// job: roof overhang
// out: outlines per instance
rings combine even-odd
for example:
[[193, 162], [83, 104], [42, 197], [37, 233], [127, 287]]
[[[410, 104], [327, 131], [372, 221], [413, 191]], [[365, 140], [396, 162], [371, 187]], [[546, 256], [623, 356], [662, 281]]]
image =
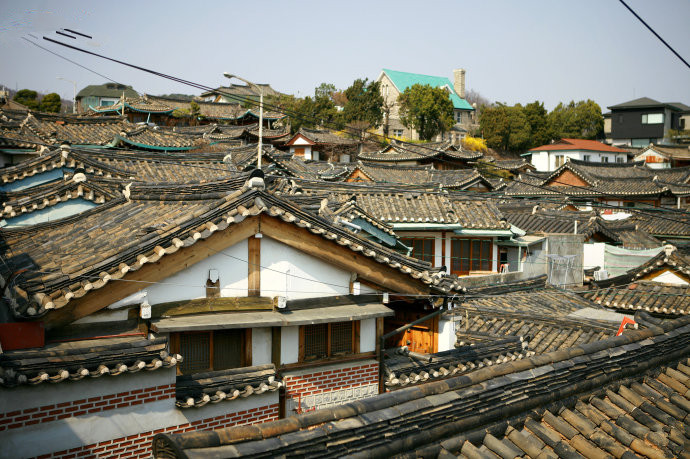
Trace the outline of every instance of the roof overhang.
[[458, 230], [454, 230], [453, 232], [458, 235], [477, 236], [500, 236], [511, 237], [515, 234], [509, 229], [460, 229]]
[[151, 325], [153, 331], [160, 333], [185, 331], [231, 329], [259, 327], [290, 326], [306, 325], [369, 319], [394, 315], [394, 311], [382, 304], [372, 303], [370, 304], [356, 304], [281, 312], [275, 311], [263, 311], [249, 312], [189, 315], [163, 318], [152, 320]]
[[543, 241], [547, 238], [543, 236], [531, 235], [528, 235], [517, 238], [512, 238], [506, 241], [501, 241], [497, 244], [501, 246], [516, 247], [528, 247]]
[[430, 223], [432, 222], [425, 223], [421, 222], [419, 223], [390, 223], [394, 230], [401, 230], [403, 231], [408, 230], [412, 231], [423, 230], [434, 230], [438, 231], [451, 230], [461, 230], [464, 226], [460, 224]]

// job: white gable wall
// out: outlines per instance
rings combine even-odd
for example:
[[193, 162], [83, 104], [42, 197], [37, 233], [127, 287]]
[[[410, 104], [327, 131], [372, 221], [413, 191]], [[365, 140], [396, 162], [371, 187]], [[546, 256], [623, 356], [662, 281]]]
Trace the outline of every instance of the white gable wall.
[[261, 241], [261, 296], [286, 296], [290, 299], [294, 299], [349, 294], [349, 285], [351, 273], [327, 263], [317, 258], [290, 247], [268, 237], [264, 237]]
[[652, 279], [653, 281], [661, 283], [666, 283], [678, 285], [688, 285], [688, 283], [681, 277], [671, 271], [667, 271], [662, 274]]

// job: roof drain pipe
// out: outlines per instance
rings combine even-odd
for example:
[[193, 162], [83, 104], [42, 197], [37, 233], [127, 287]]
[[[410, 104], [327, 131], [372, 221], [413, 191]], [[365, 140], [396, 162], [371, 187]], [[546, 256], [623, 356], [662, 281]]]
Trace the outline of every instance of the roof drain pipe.
[[443, 313], [446, 308], [447, 310], [448, 302], [448, 296], [443, 296], [443, 305], [437, 310], [423, 317], [379, 337], [378, 355], [379, 367], [378, 375], [379, 385], [379, 394], [385, 393], [384, 372], [384, 362], [385, 340], [412, 327], [428, 320]]

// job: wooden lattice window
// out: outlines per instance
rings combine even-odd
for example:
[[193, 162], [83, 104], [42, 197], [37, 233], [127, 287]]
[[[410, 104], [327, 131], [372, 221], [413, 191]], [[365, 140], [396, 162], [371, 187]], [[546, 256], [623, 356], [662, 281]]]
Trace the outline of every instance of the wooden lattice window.
[[183, 361], [177, 365], [178, 374], [191, 374], [200, 372], [221, 370], [251, 365], [251, 329], [244, 330], [225, 330], [170, 333], [170, 348], [173, 353], [178, 353], [183, 356]]
[[347, 355], [359, 353], [359, 321], [350, 321], [346, 322], [341, 322], [322, 324], [306, 325], [300, 327], [299, 361], [309, 361], [332, 358]]
[[471, 271], [491, 271], [493, 264], [493, 244], [491, 239], [453, 239], [451, 242], [451, 271], [453, 274], [466, 275]]
[[410, 255], [415, 258], [434, 264], [434, 257], [435, 253], [434, 249], [435, 243], [435, 238], [426, 237], [428, 238], [401, 238], [400, 241], [405, 245], [412, 248]]

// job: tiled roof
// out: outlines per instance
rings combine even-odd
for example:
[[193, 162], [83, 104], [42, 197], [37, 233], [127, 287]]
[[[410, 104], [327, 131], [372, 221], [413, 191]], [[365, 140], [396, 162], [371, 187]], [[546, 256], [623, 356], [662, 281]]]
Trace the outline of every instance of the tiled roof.
[[123, 131], [118, 134], [116, 139], [128, 145], [132, 145], [143, 148], [167, 150], [167, 149], [176, 150], [190, 149], [208, 143], [200, 138], [195, 139], [189, 136], [168, 131], [154, 128], [144, 125], [128, 131]]
[[123, 104], [126, 110], [131, 110], [136, 112], [160, 114], [170, 114], [175, 109], [169, 105], [160, 102], [154, 98], [153, 99], [145, 95], [140, 97], [135, 97], [125, 98], [124, 103], [122, 99], [112, 105], [104, 106], [92, 106], [88, 107], [89, 110], [98, 113], [121, 112], [123, 108]]
[[[640, 98], [625, 102], [615, 105], [606, 107], [611, 110], [620, 109], [633, 109], [642, 108], [661, 107], [665, 107], [669, 106], [677, 110], [686, 110], [684, 104], [674, 103], [670, 103], [659, 102], [653, 99], [646, 97]], [[676, 106], [677, 104], [682, 106]]]
[[690, 445], [685, 417], [688, 407], [684, 402], [690, 374], [690, 361], [685, 359], [678, 364], [662, 368], [658, 375], [651, 375], [641, 380], [610, 388], [590, 398], [581, 398], [572, 406], [562, 406], [532, 414], [518, 425], [493, 425], [474, 438], [459, 438], [440, 444], [447, 457], [572, 457], [683, 457]]
[[534, 171], [536, 169], [532, 164], [528, 162], [524, 159], [500, 160], [495, 160], [490, 163], [500, 169], [509, 171], [515, 173], [526, 170]]
[[377, 182], [392, 183], [408, 183], [421, 184], [430, 182], [430, 172], [431, 168], [428, 166], [391, 166], [368, 162], [357, 161], [356, 165], [356, 169], [360, 171], [367, 177], [373, 181]]
[[285, 143], [290, 144], [290, 141], [300, 135], [308, 139], [317, 144], [355, 145], [358, 143], [356, 140], [341, 136], [330, 130], [326, 129], [313, 129], [301, 128], [298, 132], [292, 136], [290, 140]]
[[640, 280], [627, 285], [623, 285], [619, 287], [614, 286], [585, 292], [582, 296], [605, 307], [626, 310], [642, 310], [656, 314], [681, 315], [690, 314], [690, 285], [665, 284], [653, 281]]
[[[517, 180], [511, 182], [506, 186], [505, 195], [516, 196], [562, 195], [585, 197], [610, 196], [656, 196], [669, 192], [669, 186], [658, 180], [658, 175], [653, 170], [646, 167], [642, 162], [632, 163], [595, 163], [576, 160], [569, 160], [555, 171], [545, 174], [529, 172], [520, 175]], [[571, 186], [565, 183], [559, 183], [558, 177], [567, 169], [584, 181], [587, 185], [579, 186]]]
[[23, 124], [47, 144], [58, 144], [62, 142], [67, 142], [73, 145], [106, 145], [112, 142], [115, 137], [121, 133], [136, 127], [119, 117], [71, 117], [59, 115], [33, 114], [29, 113]]
[[463, 199], [452, 199], [447, 196], [436, 193], [410, 192], [402, 192], [398, 193], [362, 193], [352, 194], [347, 200], [353, 200], [365, 211], [387, 223], [420, 223], [461, 224], [464, 228], [481, 229], [508, 229], [509, 225], [501, 220], [500, 212], [492, 203], [481, 200]]
[[167, 350], [167, 337], [147, 339], [140, 338], [107, 338], [93, 339], [48, 345], [39, 349], [14, 350], [0, 353], [0, 386], [11, 387], [27, 384], [36, 385], [45, 382], [56, 383], [64, 381], [76, 381], [87, 377], [96, 378], [106, 375], [115, 376], [122, 374], [174, 366], [183, 359], [178, 355], [170, 355]]
[[[687, 146], [679, 146], [675, 147], [669, 146], [663, 146], [651, 144], [650, 145], [639, 151], [636, 156], [644, 153], [648, 151], [655, 151], [669, 158], [679, 160], [690, 160], [690, 148]], [[670, 169], [659, 169], [665, 171], [673, 171], [674, 167]]]
[[652, 209], [648, 209], [643, 213], [636, 213], [627, 220], [629, 223], [634, 224], [637, 228], [646, 232], [658, 238], [669, 238], [690, 236], [690, 216], [679, 212], [671, 212], [660, 209], [658, 212]]
[[[231, 427], [210, 432], [191, 432], [180, 434], [158, 434], [153, 441], [153, 453], [156, 458], [188, 457], [298, 456], [341, 457], [449, 457], [460, 452], [468, 440], [480, 445], [485, 441], [502, 453], [498, 457], [606, 457], [605, 451], [620, 457], [632, 456], [631, 451], [652, 457], [670, 457], [682, 455], [690, 442], [686, 423], [690, 405], [687, 396], [690, 386], [687, 347], [690, 342], [690, 316], [658, 324], [650, 322], [640, 315], [635, 318], [648, 329], [628, 330], [621, 336], [491, 366], [448, 379], [410, 387], [354, 402], [252, 426]], [[495, 457], [487, 447], [477, 454], [467, 446], [467, 457]], [[502, 447], [485, 434], [491, 426], [492, 436], [508, 437]]]
[[229, 194], [221, 188], [220, 198], [203, 185], [188, 185], [170, 186], [168, 191], [157, 191], [157, 185], [124, 188], [124, 198], [99, 207], [79, 216], [53, 222], [38, 224], [23, 230], [5, 230], [6, 256], [2, 275], [6, 281], [12, 273], [27, 269], [15, 277], [6, 295], [17, 316], [37, 316], [65, 306], [72, 300], [98, 290], [109, 282], [125, 278], [128, 272], [137, 270], [148, 263], [156, 263], [167, 255], [187, 248], [219, 231], [232, 230], [232, 226], [249, 217], [264, 214], [306, 228], [311, 232], [402, 272], [434, 289], [447, 290], [460, 287], [455, 280], [448, 278], [427, 263], [410, 258], [372, 242], [359, 238], [349, 231], [338, 228], [310, 214], [267, 192], [254, 188], [243, 187]]
[[582, 150], [602, 152], [627, 153], [625, 150], [596, 141], [592, 140], [578, 139], [564, 138], [556, 142], [533, 148], [527, 151], [550, 151], [573, 150]]
[[282, 382], [276, 379], [275, 365], [271, 364], [251, 366], [234, 369], [209, 372], [205, 373], [196, 373], [192, 375], [178, 376], [176, 383], [176, 406], [180, 408], [202, 407], [209, 403], [213, 404], [225, 401], [231, 401], [239, 398], [243, 399], [251, 395], [257, 395], [267, 392], [273, 392], [283, 386]]
[[430, 354], [415, 354], [401, 348], [386, 351], [389, 358], [385, 361], [385, 385], [388, 390], [396, 390], [412, 384], [421, 384], [433, 380], [448, 378], [488, 366], [520, 359], [531, 356], [534, 352], [527, 350], [528, 343], [520, 337], [511, 337], [506, 339], [496, 339], [489, 342], [456, 345], [456, 349]]
[[[217, 92], [222, 92], [226, 96], [238, 95], [241, 96], [254, 96], [258, 97], [259, 93], [252, 87], [248, 85], [238, 84], [233, 83], [229, 86], [223, 86], [219, 87], [214, 90], [205, 92], [200, 95], [200, 97], [204, 97], [217, 94]], [[262, 84], [260, 83], [256, 85], [262, 88], [265, 96], [276, 96], [282, 94], [275, 90], [268, 84]]]
[[394, 141], [389, 145], [379, 151], [360, 154], [358, 158], [365, 161], [382, 162], [415, 161], [431, 158], [438, 158], [442, 159], [446, 156], [451, 159], [470, 160], [475, 160], [482, 157], [484, 153], [467, 150], [458, 149], [452, 145], [449, 141], [434, 142], [421, 144], [405, 143], [401, 143]]

